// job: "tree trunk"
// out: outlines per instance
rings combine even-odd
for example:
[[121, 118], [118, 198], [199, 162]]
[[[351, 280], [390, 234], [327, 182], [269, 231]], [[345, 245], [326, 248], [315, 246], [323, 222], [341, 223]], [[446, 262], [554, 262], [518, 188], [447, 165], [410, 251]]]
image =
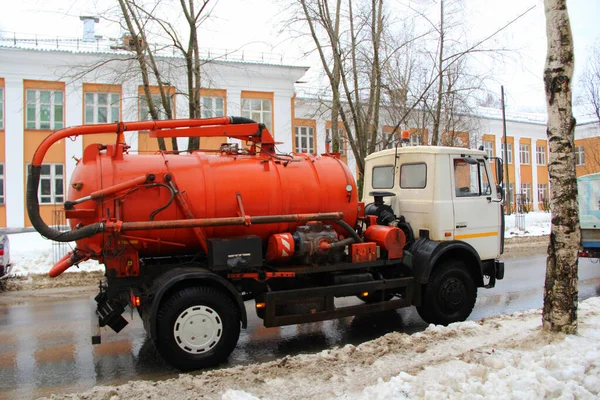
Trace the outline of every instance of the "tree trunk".
[[544, 77], [548, 114], [547, 135], [550, 149], [549, 160], [549, 169], [551, 192], [552, 225], [548, 252], [543, 311], [543, 329], [551, 331], [573, 334], [577, 332], [578, 272], [578, 252], [580, 244], [580, 231], [578, 215], [575, 157], [573, 149], [575, 120], [572, 115], [571, 85], [574, 62], [572, 38], [566, 0], [544, 0], [545, 7], [547, 38], [547, 56]]
[[[144, 53], [144, 49], [141, 45], [138, 39], [138, 34], [135, 28], [134, 28], [132, 20], [135, 20], [136, 24], [139, 22], [137, 16], [131, 8], [131, 5], [124, 0], [118, 0], [120, 7], [128, 29], [132, 37], [141, 72], [143, 82], [144, 94], [146, 98], [149, 110], [153, 120], [159, 119], [157, 110], [153, 102], [150, 90], [149, 75], [146, 63], [146, 58]], [[159, 149], [166, 152], [166, 147], [164, 138], [157, 138]]]
[[443, 92], [443, 71], [444, 73], [443, 64], [444, 39], [444, 0], [441, 0], [440, 5], [440, 33], [439, 38], [440, 42], [438, 60], [438, 87], [434, 120], [431, 144], [432, 146], [436, 146], [439, 144], [441, 111]]

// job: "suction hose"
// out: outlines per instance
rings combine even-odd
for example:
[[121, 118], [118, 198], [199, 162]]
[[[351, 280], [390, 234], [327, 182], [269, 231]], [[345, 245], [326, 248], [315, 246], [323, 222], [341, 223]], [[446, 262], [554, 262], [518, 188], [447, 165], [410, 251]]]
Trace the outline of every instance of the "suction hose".
[[101, 222], [92, 224], [79, 229], [65, 232], [60, 231], [50, 227], [44, 222], [40, 214], [38, 198], [38, 193], [41, 171], [41, 166], [31, 165], [28, 176], [26, 197], [27, 203], [27, 209], [30, 221], [35, 229], [43, 236], [49, 239], [60, 242], [69, 242], [87, 238], [102, 232], [105, 230], [105, 224]]

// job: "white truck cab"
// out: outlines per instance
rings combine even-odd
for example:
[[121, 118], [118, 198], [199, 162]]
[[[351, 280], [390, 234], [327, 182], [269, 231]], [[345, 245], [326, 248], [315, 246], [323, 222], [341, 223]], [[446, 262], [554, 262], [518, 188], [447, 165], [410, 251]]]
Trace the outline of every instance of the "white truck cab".
[[412, 246], [408, 251], [414, 254], [424, 250], [421, 258], [431, 261], [443, 249], [460, 248], [469, 253], [473, 261], [466, 264], [478, 264], [490, 281], [485, 286], [492, 285], [503, 276], [503, 265], [497, 261], [503, 251], [504, 227], [501, 187], [502, 167], [498, 160], [494, 168], [498, 173], [495, 180], [486, 152], [462, 148], [427, 146], [413, 146], [384, 150], [370, 155], [366, 158], [363, 191], [364, 204], [381, 201], [390, 206], [396, 216], [403, 218], [411, 229], [415, 242], [428, 241], [427, 245]]

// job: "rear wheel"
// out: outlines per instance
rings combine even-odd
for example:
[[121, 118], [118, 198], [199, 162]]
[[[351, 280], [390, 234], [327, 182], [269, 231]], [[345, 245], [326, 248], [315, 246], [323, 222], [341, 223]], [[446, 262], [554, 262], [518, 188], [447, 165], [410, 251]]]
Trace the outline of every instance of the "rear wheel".
[[236, 345], [240, 334], [240, 317], [236, 306], [230, 298], [222, 292], [216, 289], [207, 287], [190, 287], [177, 292], [162, 304], [157, 315], [157, 348], [165, 360], [175, 367], [185, 371], [212, 366], [225, 361]]
[[470, 314], [475, 304], [477, 295], [477, 288], [471, 276], [468, 272], [463, 262], [455, 260], [451, 260], [445, 262], [435, 269], [430, 278], [429, 282], [425, 287], [422, 300], [422, 305], [417, 308], [419, 314], [423, 320], [429, 323], [445, 325], [466, 320]]

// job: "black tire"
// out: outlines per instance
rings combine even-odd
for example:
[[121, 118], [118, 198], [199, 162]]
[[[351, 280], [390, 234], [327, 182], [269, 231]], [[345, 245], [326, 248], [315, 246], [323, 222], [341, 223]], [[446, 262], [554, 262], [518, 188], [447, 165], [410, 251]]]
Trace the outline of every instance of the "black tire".
[[163, 303], [158, 311], [156, 324], [157, 328], [156, 346], [163, 358], [170, 364], [183, 371], [193, 370], [216, 365], [226, 360], [236, 346], [240, 332], [240, 316], [236, 305], [227, 295], [216, 289], [208, 287], [188, 287], [174, 294]]
[[436, 267], [431, 276], [428, 284], [424, 288], [421, 306], [417, 308], [419, 314], [425, 322], [442, 325], [447, 325], [454, 322], [465, 321], [470, 314], [475, 304], [477, 295], [477, 288], [471, 276], [462, 262], [455, 260], [449, 260]]

